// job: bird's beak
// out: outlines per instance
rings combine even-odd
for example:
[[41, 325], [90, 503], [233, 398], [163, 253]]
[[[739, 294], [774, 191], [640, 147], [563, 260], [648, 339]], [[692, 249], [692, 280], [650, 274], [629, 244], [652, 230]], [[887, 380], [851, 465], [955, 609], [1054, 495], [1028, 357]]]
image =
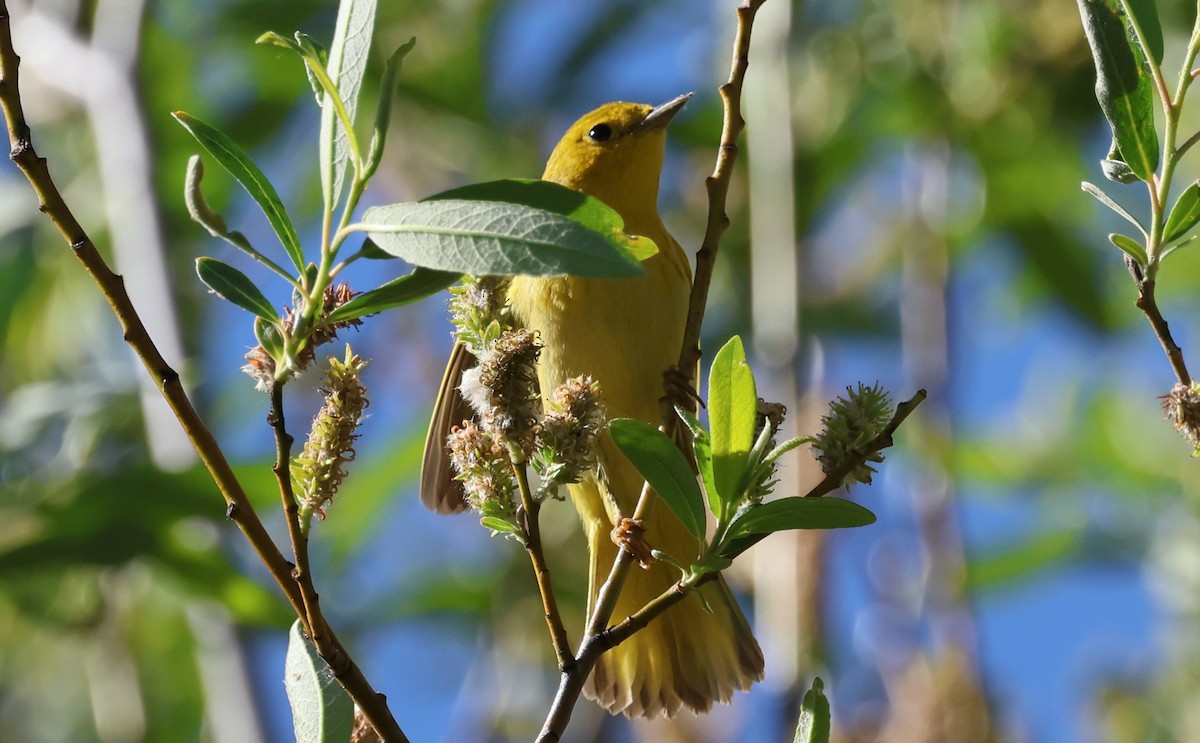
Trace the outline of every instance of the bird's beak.
[[666, 127], [672, 119], [687, 103], [694, 93], [688, 92], [654, 108], [634, 129], [634, 135], [640, 135]]

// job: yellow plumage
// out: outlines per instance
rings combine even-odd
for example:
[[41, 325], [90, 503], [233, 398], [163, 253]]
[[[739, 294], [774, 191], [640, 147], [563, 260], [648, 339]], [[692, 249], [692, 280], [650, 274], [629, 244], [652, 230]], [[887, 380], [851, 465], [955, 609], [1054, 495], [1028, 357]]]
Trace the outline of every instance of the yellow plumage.
[[[609, 279], [513, 277], [508, 294], [513, 312], [524, 325], [538, 332], [544, 346], [538, 367], [540, 387], [546, 396], [567, 378], [587, 373], [600, 382], [609, 416], [659, 421], [663, 371], [676, 362], [681, 346], [692, 276], [684, 251], [666, 230], [656, 208], [665, 141], [665, 125], [688, 98], [682, 97], [657, 108], [633, 103], [608, 103], [578, 120], [561, 139], [548, 161], [543, 178], [597, 197], [623, 216], [627, 233], [651, 237], [660, 251], [642, 264], [646, 274], [632, 279]], [[701, 711], [730, 698], [734, 689], [745, 689], [762, 676], [763, 658], [745, 619], [722, 580], [703, 588], [713, 614], [706, 613], [699, 598], [690, 597], [601, 658], [584, 691], [608, 710], [634, 716], [674, 715], [682, 706]], [[617, 553], [609, 533], [621, 517], [632, 515], [643, 480], [605, 434], [599, 453], [601, 478], [589, 477], [569, 489], [587, 537], [591, 560], [589, 611]], [[667, 589], [678, 577], [676, 569], [660, 563], [630, 573], [612, 619], [621, 620]], [[697, 542], [667, 507], [657, 507], [649, 519], [645, 542], [686, 562], [696, 557]], [[426, 502], [445, 503], [440, 495], [426, 494]]]

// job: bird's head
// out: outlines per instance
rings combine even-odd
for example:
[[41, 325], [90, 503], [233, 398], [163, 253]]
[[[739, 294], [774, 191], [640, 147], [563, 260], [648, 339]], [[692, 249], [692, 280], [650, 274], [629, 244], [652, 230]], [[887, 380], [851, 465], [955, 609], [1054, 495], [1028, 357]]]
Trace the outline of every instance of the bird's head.
[[608, 103], [583, 116], [570, 127], [553, 150], [542, 178], [599, 198], [623, 216], [628, 224], [643, 217], [646, 210], [656, 216], [659, 178], [663, 162], [666, 125], [691, 97], [689, 92], [659, 106], [622, 102]]

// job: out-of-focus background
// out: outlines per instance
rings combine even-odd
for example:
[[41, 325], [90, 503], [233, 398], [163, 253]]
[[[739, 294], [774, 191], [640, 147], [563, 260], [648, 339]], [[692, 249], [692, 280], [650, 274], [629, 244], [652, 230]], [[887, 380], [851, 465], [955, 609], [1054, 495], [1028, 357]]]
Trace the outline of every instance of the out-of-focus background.
[[[1120, 225], [1079, 190], [1080, 180], [1098, 181], [1109, 137], [1092, 92], [1094, 76], [1075, 7], [1057, 0], [920, 0], [811, 3], [768, 0], [756, 26], [744, 107], [748, 124], [705, 335], [710, 352], [734, 332], [748, 340], [762, 393], [788, 405], [796, 432], [813, 433], [828, 400], [851, 383], [881, 381], [899, 400], [925, 386], [931, 397], [901, 433], [874, 485], [851, 493], [880, 517], [867, 529], [771, 538], [751, 551], [732, 577], [768, 655], [766, 681], [707, 719], [632, 725], [580, 703], [570, 741], [789, 741], [800, 693], [820, 674], [832, 699], [837, 740], [899, 743], [1200, 741], [1200, 466], [1159, 413], [1174, 378], [1134, 300], [1134, 286], [1105, 235]], [[0, 168], [0, 741], [132, 743], [136, 741], [278, 742], [292, 739], [281, 679], [288, 613], [130, 352], [96, 289], [44, 219], [16, 168]], [[35, 142], [80, 220], [117, 268], [165, 354], [186, 381], [274, 533], [284, 535], [270, 476], [266, 399], [239, 370], [253, 337], [249, 316], [205, 292], [192, 269], [195, 257], [212, 254], [250, 271], [282, 305], [286, 289], [188, 221], [181, 195], [185, 160], [198, 149], [168, 114], [181, 108], [230, 132], [275, 181], [310, 243], [317, 231], [316, 107], [296, 58], [252, 43], [266, 29], [330, 39], [337, 7], [333, 1], [9, 0], [23, 95]], [[442, 297], [380, 316], [341, 338], [373, 361], [365, 376], [372, 402], [351, 476], [314, 534], [314, 563], [324, 606], [413, 741], [531, 740], [556, 685], [526, 556], [512, 543], [489, 538], [471, 517], [440, 518], [424, 512], [414, 496], [420, 446], [450, 340]], [[698, 246], [720, 115], [715, 89], [728, 73], [735, 0], [514, 0], [382, 3], [361, 110], [373, 110], [382, 59], [411, 36], [385, 162], [364, 204], [411, 200], [460, 184], [502, 177], [536, 177], [555, 138], [576, 116], [609, 99], [661, 102], [690, 89], [696, 97], [673, 125], [661, 205], [668, 225], [689, 250]], [[1200, 249], [1173, 256], [1159, 280], [1160, 301], [1179, 342], [1195, 363]], [[544, 511], [556, 577], [577, 639], [585, 581], [577, 521], [567, 505]], [[213, 204], [260, 248], [273, 244], [270, 229], [245, 194], [213, 166], [205, 186]], [[1160, 2], [1172, 70], [1192, 27], [1188, 2]], [[294, 434], [317, 408], [316, 376], [289, 386]], [[804, 450], [786, 464], [780, 491], [792, 495], [819, 476]], [[404, 271], [392, 262], [360, 262], [350, 279], [362, 290]], [[1109, 187], [1137, 215], [1147, 212], [1140, 187]]]

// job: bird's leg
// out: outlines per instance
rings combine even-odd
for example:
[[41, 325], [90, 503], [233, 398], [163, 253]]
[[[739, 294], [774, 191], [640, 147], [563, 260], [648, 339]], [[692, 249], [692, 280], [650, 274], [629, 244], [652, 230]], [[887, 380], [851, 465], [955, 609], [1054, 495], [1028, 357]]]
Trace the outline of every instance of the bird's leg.
[[644, 519], [626, 518], [621, 519], [611, 532], [610, 536], [615, 544], [635, 558], [644, 569], [649, 568], [655, 559], [652, 554], [650, 546], [644, 540], [646, 528]]
[[663, 371], [663, 386], [665, 394], [660, 400], [694, 411], [696, 405], [703, 407], [704, 403], [694, 386], [692, 376], [684, 371], [679, 367], [674, 365]]

